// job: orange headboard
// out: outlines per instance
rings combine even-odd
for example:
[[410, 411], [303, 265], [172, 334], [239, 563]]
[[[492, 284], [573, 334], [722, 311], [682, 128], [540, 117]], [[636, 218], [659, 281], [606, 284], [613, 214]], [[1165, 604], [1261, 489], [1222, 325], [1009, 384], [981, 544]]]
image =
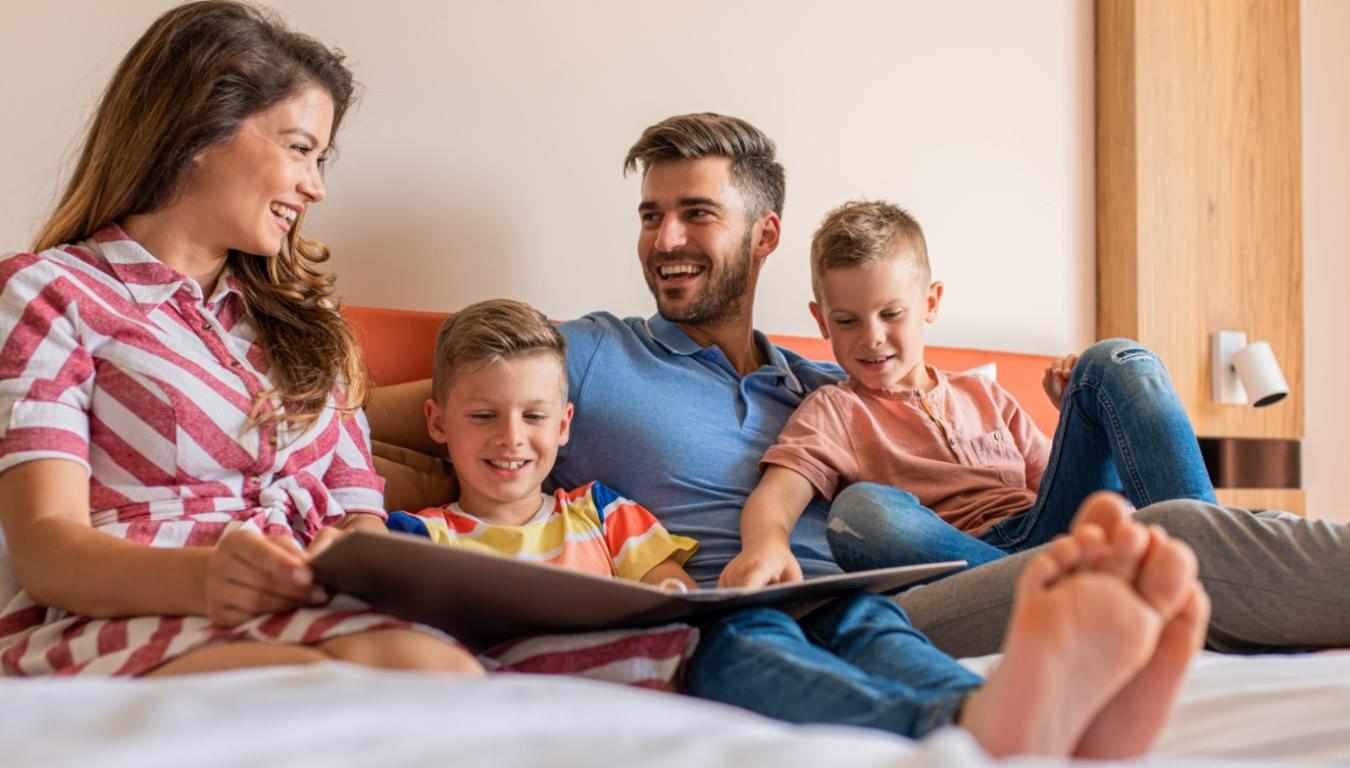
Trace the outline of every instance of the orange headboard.
[[[407, 310], [345, 306], [341, 311], [363, 347], [373, 384], [377, 386], [401, 383], [430, 377], [432, 370], [432, 352], [437, 331], [448, 314]], [[1046, 435], [1053, 434], [1059, 415], [1044, 396], [1040, 384], [1043, 370], [1051, 358], [1038, 355], [931, 346], [926, 348], [926, 361], [942, 370], [961, 371], [991, 362], [997, 363], [997, 379], [1022, 405]], [[771, 335], [773, 342], [812, 359], [834, 361], [829, 342], [820, 338]]]

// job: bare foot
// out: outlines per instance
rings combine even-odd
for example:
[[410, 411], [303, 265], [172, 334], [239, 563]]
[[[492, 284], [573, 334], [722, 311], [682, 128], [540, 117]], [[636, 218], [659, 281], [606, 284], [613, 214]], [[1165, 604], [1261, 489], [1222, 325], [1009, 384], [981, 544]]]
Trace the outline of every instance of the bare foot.
[[[1109, 567], [1132, 581], [1141, 597], [1152, 606], [1164, 623], [1152, 656], [1144, 668], [1101, 710], [1085, 732], [1073, 754], [1078, 757], [1108, 759], [1135, 757], [1149, 750], [1169, 715], [1191, 659], [1203, 643], [1210, 613], [1209, 599], [1197, 579], [1197, 565], [1191, 550], [1156, 527], [1147, 529], [1128, 521], [1118, 521], [1115, 530], [1107, 532], [1108, 541], [1117, 535], [1128, 541], [1112, 541]], [[1133, 551], [1141, 535], [1128, 529], [1142, 530], [1146, 548], [1131, 575], [1126, 551]], [[1108, 517], [1096, 513], [1101, 509], [1085, 503], [1080, 517], [1093, 511], [1089, 518], [1110, 524]]]
[[1137, 593], [1130, 582], [1101, 567], [1113, 555], [1113, 543], [1098, 525], [1086, 522], [1052, 544], [1028, 565], [1021, 577], [1001, 663], [982, 688], [969, 698], [959, 720], [992, 756], [1028, 753], [1063, 756], [1070, 755], [1099, 711], [1135, 677], [1152, 656], [1163, 624], [1157, 612]]

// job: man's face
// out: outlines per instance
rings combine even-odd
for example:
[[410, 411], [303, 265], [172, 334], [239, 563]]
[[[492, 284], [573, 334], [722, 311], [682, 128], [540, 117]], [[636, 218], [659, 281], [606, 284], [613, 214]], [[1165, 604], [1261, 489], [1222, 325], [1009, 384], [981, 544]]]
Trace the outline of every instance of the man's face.
[[730, 159], [713, 157], [694, 160], [671, 160], [654, 163], [646, 173], [639, 212], [641, 227], [638, 250], [646, 281], [655, 298], [660, 315], [669, 321], [695, 325], [717, 324], [745, 311], [752, 278], [753, 228], [748, 220], [745, 200], [730, 178]]

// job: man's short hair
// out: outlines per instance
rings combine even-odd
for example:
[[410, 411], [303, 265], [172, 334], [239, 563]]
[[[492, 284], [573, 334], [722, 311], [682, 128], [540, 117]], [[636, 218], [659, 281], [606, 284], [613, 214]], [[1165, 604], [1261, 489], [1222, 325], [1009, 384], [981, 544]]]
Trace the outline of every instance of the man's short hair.
[[455, 376], [466, 366], [513, 359], [542, 353], [555, 357], [559, 363], [561, 389], [565, 400], [568, 392], [565, 338], [553, 323], [542, 313], [525, 303], [506, 299], [494, 299], [473, 304], [450, 316], [440, 327], [436, 341], [433, 374], [433, 394], [437, 403], [442, 404], [453, 385]]
[[742, 119], [711, 113], [699, 113], [672, 117], [647, 128], [629, 151], [624, 162], [625, 174], [640, 169], [644, 178], [653, 164], [664, 160], [697, 159], [708, 157], [724, 157], [730, 160], [732, 182], [746, 199], [748, 216], [753, 219], [771, 211], [781, 216], [785, 198], [785, 173], [782, 165], [775, 160], [776, 146], [763, 132]]
[[844, 203], [829, 212], [813, 235], [810, 252], [813, 294], [820, 301], [820, 278], [827, 270], [871, 265], [897, 259], [909, 267], [926, 288], [931, 276], [924, 235], [916, 219], [901, 207], [882, 201], [858, 201]]

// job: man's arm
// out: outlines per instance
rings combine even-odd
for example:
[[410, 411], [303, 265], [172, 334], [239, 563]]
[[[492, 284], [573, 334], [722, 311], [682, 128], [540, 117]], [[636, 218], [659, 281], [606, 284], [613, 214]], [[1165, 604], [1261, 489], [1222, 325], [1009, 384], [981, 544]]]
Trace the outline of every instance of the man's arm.
[[681, 583], [688, 589], [698, 589], [699, 585], [692, 579], [679, 563], [676, 555], [673, 555], [654, 567], [641, 579], [642, 583], [655, 586], [659, 586], [668, 579], [673, 579]]

